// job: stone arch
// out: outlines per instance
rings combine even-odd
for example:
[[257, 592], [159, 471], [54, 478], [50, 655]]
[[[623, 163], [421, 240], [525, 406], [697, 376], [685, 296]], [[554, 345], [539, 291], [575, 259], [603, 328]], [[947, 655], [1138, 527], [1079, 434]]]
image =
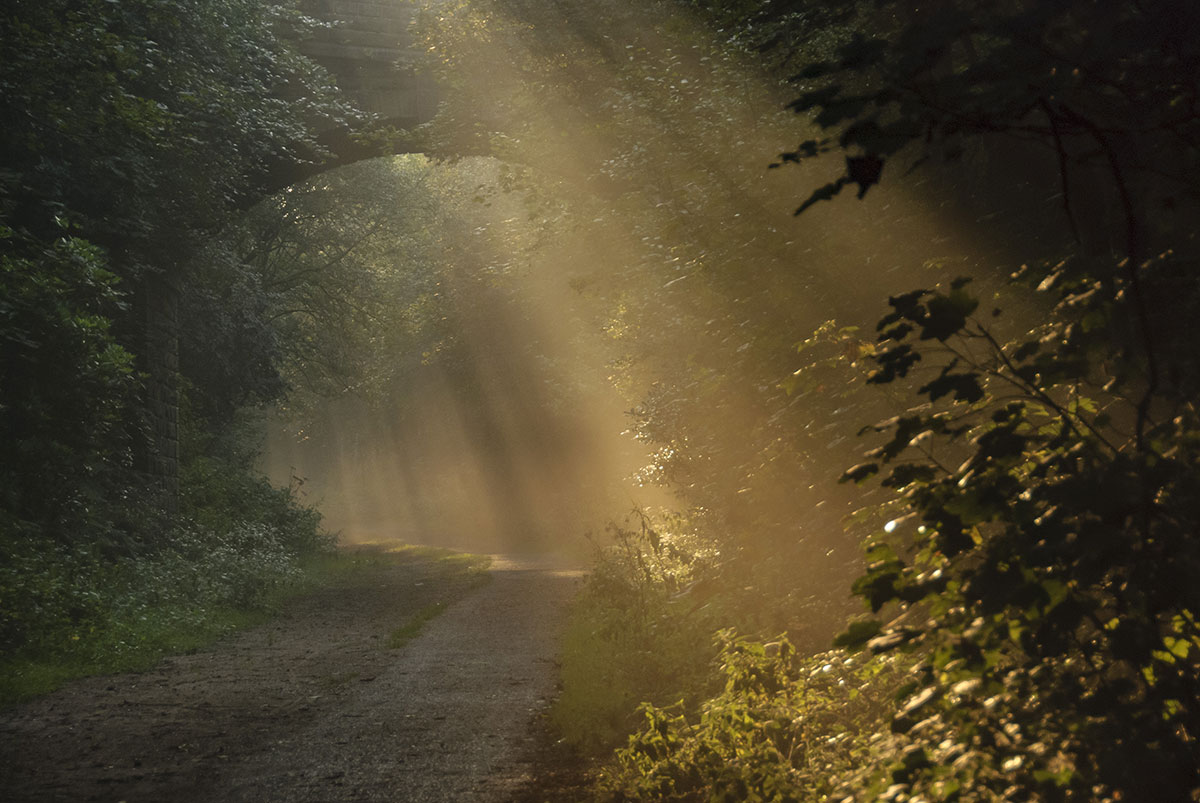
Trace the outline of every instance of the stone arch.
[[437, 107], [437, 93], [433, 80], [413, 70], [417, 55], [408, 29], [416, 12], [414, 6], [395, 0], [304, 0], [301, 9], [315, 18], [331, 23], [332, 27], [319, 30], [309, 39], [298, 44], [301, 52], [327, 69], [336, 79], [340, 88], [362, 108], [379, 116], [386, 123], [402, 129], [412, 128], [433, 118]]
[[[300, 52], [328, 70], [344, 93], [360, 108], [376, 116], [378, 124], [409, 130], [434, 118], [439, 98], [433, 79], [413, 69], [416, 57], [409, 29], [416, 8], [399, 0], [301, 0], [300, 10], [331, 25], [296, 45]], [[175, 513], [179, 504], [178, 375], [179, 360], [178, 331], [179, 288], [165, 276], [149, 276], [136, 290], [133, 308], [135, 327], [140, 333], [137, 345], [145, 386], [143, 396], [143, 418], [134, 451], [135, 470], [142, 474], [164, 510]], [[330, 155], [323, 163], [267, 167], [257, 190], [242, 201], [246, 206], [316, 173], [387, 152], [355, 144], [345, 132], [332, 132]]]

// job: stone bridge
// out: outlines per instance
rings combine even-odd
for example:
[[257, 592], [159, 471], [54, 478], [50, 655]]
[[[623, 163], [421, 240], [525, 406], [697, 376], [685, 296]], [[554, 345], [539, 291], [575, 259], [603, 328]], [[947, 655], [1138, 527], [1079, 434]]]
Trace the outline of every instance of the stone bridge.
[[[301, 52], [330, 71], [343, 91], [361, 108], [378, 116], [382, 122], [400, 129], [410, 129], [430, 120], [437, 111], [437, 95], [434, 81], [412, 70], [415, 54], [408, 28], [417, 9], [406, 0], [300, 0], [301, 11], [332, 24], [298, 45]], [[136, 351], [141, 355], [141, 369], [147, 378], [143, 404], [145, 417], [135, 450], [136, 467], [156, 490], [163, 508], [173, 512], [178, 506], [178, 288], [165, 276], [146, 279], [136, 291], [133, 313], [141, 333]]]
[[331, 27], [320, 30], [310, 39], [299, 44], [301, 52], [323, 66], [332, 73], [341, 88], [362, 108], [380, 116], [384, 121], [401, 129], [412, 128], [431, 119], [436, 111], [437, 99], [434, 82], [411, 69], [416, 55], [408, 29], [417, 8], [407, 0], [301, 0], [300, 9], [313, 17], [331, 23]]

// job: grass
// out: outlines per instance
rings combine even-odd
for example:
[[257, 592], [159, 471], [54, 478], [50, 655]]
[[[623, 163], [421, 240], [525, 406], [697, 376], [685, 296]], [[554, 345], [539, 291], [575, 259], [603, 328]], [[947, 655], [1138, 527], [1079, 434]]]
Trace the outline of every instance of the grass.
[[110, 615], [70, 631], [60, 631], [10, 655], [0, 656], [0, 708], [52, 692], [70, 680], [96, 675], [146, 671], [168, 655], [193, 653], [230, 634], [262, 624], [272, 618], [289, 599], [334, 582], [350, 573], [361, 563], [356, 557], [335, 553], [321, 553], [301, 559], [298, 573], [289, 583], [272, 587], [253, 606], [184, 604], [176, 601], [155, 607], [133, 606], [128, 610], [109, 611]]
[[[369, 545], [310, 555], [299, 561], [298, 569], [286, 583], [276, 583], [250, 605], [220, 605], [188, 604], [177, 599], [163, 605], [115, 605], [87, 626], [53, 631], [53, 635], [12, 654], [0, 655], [0, 708], [51, 692], [71, 680], [87, 676], [149, 670], [165, 656], [195, 652], [230, 634], [262, 624], [278, 614], [289, 600], [317, 589], [352, 583], [357, 572], [389, 564], [428, 562], [428, 582], [445, 588], [456, 598], [487, 581], [490, 558], [428, 547]], [[400, 646], [445, 608], [444, 602], [422, 608], [408, 623], [388, 636], [388, 646]], [[120, 594], [108, 589], [104, 592], [120, 603]]]
[[52, 692], [71, 680], [87, 676], [145, 671], [169, 655], [193, 653], [226, 635], [263, 623], [272, 616], [273, 610], [240, 610], [232, 608], [207, 609], [203, 614], [191, 618], [186, 628], [172, 622], [146, 620], [130, 624], [117, 622], [110, 628], [97, 628], [75, 638], [58, 649], [24, 651], [0, 659], [0, 708]]
[[448, 606], [443, 602], [436, 602], [422, 608], [403, 625], [391, 631], [386, 640], [385, 646], [390, 649], [398, 649], [402, 647], [418, 635], [427, 623], [442, 613]]
[[[434, 547], [406, 545], [389, 549], [384, 553], [406, 561], [429, 560], [433, 572], [430, 580], [445, 588], [452, 595], [451, 602], [473, 589], [487, 582], [490, 578], [488, 571], [491, 561], [489, 557]], [[385, 641], [385, 648], [398, 650], [421, 633], [426, 624], [442, 613], [448, 606], [448, 602], [439, 600], [420, 609], [406, 622], [389, 633]]]

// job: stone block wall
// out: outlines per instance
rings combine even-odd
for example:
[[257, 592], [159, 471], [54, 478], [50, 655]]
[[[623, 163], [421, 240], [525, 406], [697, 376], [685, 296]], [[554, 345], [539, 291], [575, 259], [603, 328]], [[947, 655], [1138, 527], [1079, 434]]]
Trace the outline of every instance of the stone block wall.
[[301, 51], [330, 71], [343, 89], [365, 109], [401, 128], [410, 128], [432, 119], [437, 107], [436, 89], [431, 80], [417, 74], [410, 68], [415, 56], [408, 28], [415, 12], [414, 8], [401, 0], [306, 0], [302, 5], [303, 10], [314, 17], [335, 23], [334, 27], [318, 31], [314, 37], [300, 44]]

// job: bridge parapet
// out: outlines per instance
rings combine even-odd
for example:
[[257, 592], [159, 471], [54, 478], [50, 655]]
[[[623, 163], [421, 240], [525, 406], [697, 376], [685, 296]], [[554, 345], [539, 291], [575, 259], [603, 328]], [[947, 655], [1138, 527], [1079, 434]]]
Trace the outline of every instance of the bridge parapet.
[[410, 66], [416, 55], [409, 30], [416, 8], [403, 0], [302, 0], [301, 9], [315, 18], [334, 23], [333, 27], [320, 30], [310, 39], [300, 43], [300, 50], [332, 73], [341, 88], [362, 107], [400, 128], [412, 128], [433, 118], [437, 107], [436, 88], [432, 80], [413, 71]]

